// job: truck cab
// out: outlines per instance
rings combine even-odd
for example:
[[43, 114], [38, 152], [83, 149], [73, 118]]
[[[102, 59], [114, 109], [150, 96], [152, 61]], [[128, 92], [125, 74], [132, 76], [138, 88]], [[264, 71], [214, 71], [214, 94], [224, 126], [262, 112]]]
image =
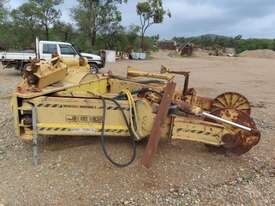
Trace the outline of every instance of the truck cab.
[[79, 59], [80, 57], [84, 57], [88, 59], [88, 62], [94, 72], [98, 72], [100, 68], [104, 67], [104, 63], [105, 63], [101, 57], [97, 55], [88, 53], [79, 53], [70, 43], [53, 41], [39, 41], [39, 53], [40, 59], [44, 59], [47, 60], [51, 58], [53, 53], [56, 52], [63, 58], [75, 58]]

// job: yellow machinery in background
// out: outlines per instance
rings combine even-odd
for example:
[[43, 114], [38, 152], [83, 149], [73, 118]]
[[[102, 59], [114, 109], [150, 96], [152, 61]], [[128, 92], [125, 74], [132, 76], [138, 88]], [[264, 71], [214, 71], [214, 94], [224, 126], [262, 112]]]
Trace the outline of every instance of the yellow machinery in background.
[[[248, 151], [260, 141], [260, 134], [253, 120], [250, 116], [250, 105], [246, 98], [238, 93], [228, 92], [221, 95], [214, 99], [197, 96], [195, 90], [188, 88], [189, 72], [172, 71], [162, 66], [161, 73], [142, 72], [128, 67], [127, 78], [117, 76], [110, 74], [91, 74], [88, 63], [86, 59], [74, 60], [64, 60], [56, 56], [50, 61], [44, 61], [34, 62], [28, 66], [22, 81], [17, 87], [12, 100], [13, 113], [15, 122], [16, 133], [21, 139], [33, 142], [33, 154], [34, 164], [37, 164], [37, 151], [38, 139], [47, 136], [100, 136], [103, 150], [107, 158], [114, 164], [121, 167], [129, 165], [135, 158], [135, 146], [137, 142], [145, 138], [149, 138], [147, 159], [155, 150], [160, 137], [168, 140], [180, 139], [200, 142], [211, 146], [222, 147], [227, 151], [240, 155]], [[118, 163], [113, 161], [106, 150], [104, 136], [117, 137], [132, 137], [133, 154], [131, 160], [126, 163]], [[185, 79], [183, 91], [175, 91], [174, 75], [184, 75]]]

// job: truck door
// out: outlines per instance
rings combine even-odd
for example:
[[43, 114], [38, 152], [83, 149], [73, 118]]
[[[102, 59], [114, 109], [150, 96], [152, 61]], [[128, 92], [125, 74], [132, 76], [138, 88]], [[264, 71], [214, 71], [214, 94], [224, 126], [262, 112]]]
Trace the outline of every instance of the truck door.
[[70, 45], [64, 44], [59, 44], [60, 52], [61, 57], [66, 58], [75, 58], [79, 59], [79, 56], [75, 49]]
[[57, 45], [58, 44], [44, 43], [42, 46], [42, 53], [40, 55], [40, 59], [43, 59], [47, 60], [51, 59], [52, 55], [54, 52], [58, 52]]

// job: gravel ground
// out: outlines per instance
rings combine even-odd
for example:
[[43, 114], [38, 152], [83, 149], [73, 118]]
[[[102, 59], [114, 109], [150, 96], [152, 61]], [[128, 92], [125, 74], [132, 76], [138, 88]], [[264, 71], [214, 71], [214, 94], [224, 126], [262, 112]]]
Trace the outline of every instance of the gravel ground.
[[[240, 157], [232, 157], [208, 151], [204, 145], [190, 142], [176, 141], [171, 145], [162, 143], [154, 159], [153, 166], [149, 169], [142, 168], [140, 162], [146, 143], [139, 144], [137, 150], [137, 160], [127, 168], [120, 169], [113, 166], [105, 159], [97, 138], [78, 138], [68, 139], [64, 138], [48, 139], [42, 143], [39, 151], [41, 164], [33, 168], [31, 161], [31, 146], [16, 138], [14, 133], [12, 116], [9, 103], [12, 91], [20, 79], [19, 73], [13, 70], [0, 70], [0, 206], [17, 205], [204, 205], [275, 205], [275, 143], [274, 139], [275, 107], [275, 94], [273, 90], [275, 86], [275, 60], [271, 59], [227, 58], [220, 57], [188, 58], [168, 58], [165, 53], [154, 54], [154, 59], [149, 61], [124, 61], [111, 65], [107, 65], [105, 71], [111, 69], [114, 73], [125, 74], [127, 65], [149, 71], [159, 70], [161, 64], [178, 69], [186, 68], [191, 71], [191, 86], [197, 88], [199, 94], [214, 97], [225, 91], [237, 91], [248, 97], [253, 105], [253, 115], [262, 134], [261, 142], [248, 153]], [[126, 160], [131, 152], [128, 145], [122, 140], [116, 142], [109, 140], [108, 148], [117, 159]], [[183, 82], [178, 80], [179, 86]]]

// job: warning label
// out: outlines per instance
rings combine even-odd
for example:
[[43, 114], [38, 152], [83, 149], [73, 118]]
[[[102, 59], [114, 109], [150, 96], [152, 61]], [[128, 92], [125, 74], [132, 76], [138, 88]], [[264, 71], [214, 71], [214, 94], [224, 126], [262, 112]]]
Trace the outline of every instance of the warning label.
[[80, 115], [66, 115], [66, 117], [65, 121], [68, 122], [73, 123], [71, 122], [84, 123], [102, 123], [103, 119], [103, 117], [101, 116], [96, 116]]

